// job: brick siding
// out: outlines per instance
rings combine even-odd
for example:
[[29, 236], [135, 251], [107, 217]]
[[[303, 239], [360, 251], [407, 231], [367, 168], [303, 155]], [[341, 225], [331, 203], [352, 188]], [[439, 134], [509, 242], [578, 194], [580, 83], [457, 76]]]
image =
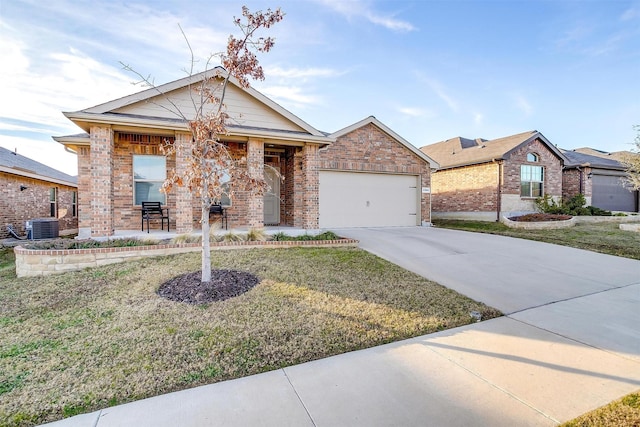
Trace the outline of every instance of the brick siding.
[[[77, 191], [77, 188], [12, 174], [0, 172], [0, 239], [11, 237], [7, 231], [6, 225], [12, 225], [18, 234], [22, 236], [26, 235], [25, 221], [38, 218], [50, 218], [50, 188], [58, 188], [57, 201], [58, 214], [66, 213], [59, 221], [59, 231], [74, 230], [78, 228], [78, 218], [73, 216], [73, 192]], [[28, 187], [20, 192], [20, 185]]]
[[432, 176], [432, 188], [433, 198], [432, 211], [437, 212], [483, 212], [496, 211], [498, 203], [498, 189], [499, 167], [498, 163], [485, 163], [482, 164], [438, 171]]

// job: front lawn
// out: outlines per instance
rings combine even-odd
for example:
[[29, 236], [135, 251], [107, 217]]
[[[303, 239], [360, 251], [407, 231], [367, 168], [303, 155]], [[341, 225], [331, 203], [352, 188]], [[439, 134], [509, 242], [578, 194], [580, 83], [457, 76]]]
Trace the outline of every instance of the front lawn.
[[434, 220], [434, 225], [438, 227], [502, 235], [540, 241], [579, 248], [607, 254], [640, 260], [640, 233], [620, 230], [618, 223], [578, 223], [574, 227], [552, 230], [535, 230], [513, 229], [501, 223], [493, 222], [453, 220]]
[[177, 275], [199, 269], [200, 254], [188, 254], [114, 265], [48, 277], [16, 279], [12, 269], [12, 257], [8, 251], [0, 251], [0, 425], [32, 425], [172, 391], [258, 373], [286, 366], [471, 323], [470, 311], [480, 311], [485, 319], [498, 316], [498, 312], [359, 249], [295, 248], [234, 250], [212, 253], [214, 267], [249, 271], [262, 279], [258, 285], [242, 296], [202, 306], [172, 302], [158, 296], [155, 291], [164, 282]]

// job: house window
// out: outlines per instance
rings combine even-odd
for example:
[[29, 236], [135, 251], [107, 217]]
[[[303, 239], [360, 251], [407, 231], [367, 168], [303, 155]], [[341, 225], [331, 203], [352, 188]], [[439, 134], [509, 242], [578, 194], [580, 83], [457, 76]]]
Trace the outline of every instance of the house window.
[[543, 189], [544, 175], [542, 166], [526, 165], [521, 165], [521, 197], [533, 198], [535, 197], [543, 197]]
[[50, 198], [50, 216], [53, 217], [57, 217], [57, 212], [58, 208], [57, 203], [57, 188], [53, 186], [50, 190], [49, 194]]
[[231, 200], [228, 194], [230, 189], [229, 187], [230, 177], [228, 173], [224, 172], [221, 178], [222, 187], [224, 190], [225, 194], [222, 195], [219, 201], [215, 201], [216, 204], [221, 204], [222, 206], [229, 207], [231, 206]]
[[154, 201], [166, 204], [166, 198], [164, 193], [160, 192], [162, 185], [166, 179], [166, 159], [164, 156], [144, 155], [133, 155], [133, 162], [134, 188], [134, 205], [141, 205], [141, 201]]
[[537, 154], [533, 153], [528, 153], [527, 156], [527, 161], [530, 162], [537, 162], [539, 161], [539, 157]]
[[77, 191], [73, 191], [72, 194], [72, 217], [76, 217], [77, 215]]

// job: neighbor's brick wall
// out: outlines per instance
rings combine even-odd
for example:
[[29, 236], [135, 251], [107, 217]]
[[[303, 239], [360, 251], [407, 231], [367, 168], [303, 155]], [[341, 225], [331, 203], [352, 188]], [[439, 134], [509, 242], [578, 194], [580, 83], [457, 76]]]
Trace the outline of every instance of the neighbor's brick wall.
[[434, 212], [497, 212], [497, 197], [499, 173], [499, 163], [486, 163], [482, 164], [438, 171], [432, 176], [432, 187], [433, 199], [432, 208]]
[[[504, 167], [504, 179], [503, 194], [520, 194], [520, 166], [527, 164], [540, 166], [544, 166], [544, 193], [559, 198], [562, 196], [562, 161], [557, 157], [542, 143], [537, 139], [510, 154], [509, 158], [505, 160]], [[528, 162], [526, 158], [528, 153], [534, 153], [539, 155], [539, 162]]]
[[[0, 173], [0, 239], [10, 238], [6, 225], [11, 224], [18, 234], [22, 236], [26, 235], [25, 221], [38, 218], [50, 218], [50, 189], [54, 187], [58, 188], [58, 214], [67, 213], [59, 221], [59, 231], [72, 230], [78, 228], [78, 218], [72, 215], [72, 203], [73, 193], [77, 188], [1, 172]], [[28, 188], [20, 192], [20, 185], [26, 186]]]
[[[430, 168], [427, 163], [373, 124], [368, 124], [349, 133], [339, 138], [333, 144], [319, 151], [319, 170], [326, 170], [374, 172], [420, 175], [422, 187], [432, 186]], [[421, 193], [421, 202], [422, 222], [431, 222], [429, 204], [430, 194]]]
[[[582, 194], [586, 196], [590, 196], [592, 194], [585, 194], [586, 187], [584, 178], [587, 176], [588, 172], [584, 173], [575, 168], [573, 169], [567, 169], [563, 171], [562, 176], [562, 180], [563, 184], [562, 189], [562, 196], [565, 201], [576, 195], [582, 192]], [[580, 184], [582, 179], [582, 187]]]

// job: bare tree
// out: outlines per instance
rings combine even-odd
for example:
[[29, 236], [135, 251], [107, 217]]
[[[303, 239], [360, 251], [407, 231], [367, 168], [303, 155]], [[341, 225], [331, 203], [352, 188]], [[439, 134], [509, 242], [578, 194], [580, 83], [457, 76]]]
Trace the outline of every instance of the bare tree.
[[626, 154], [621, 160], [621, 163], [626, 166], [627, 175], [626, 179], [634, 190], [640, 190], [640, 124], [633, 127], [637, 132], [637, 134], [634, 143], [635, 146], [631, 153]]
[[[178, 150], [186, 149], [187, 153], [179, 153], [186, 157], [187, 167], [180, 171], [171, 170], [161, 190], [170, 193], [176, 186], [183, 187], [200, 199], [202, 239], [202, 282], [211, 282], [211, 261], [209, 237], [209, 212], [211, 205], [226, 195], [231, 199], [237, 191], [245, 191], [260, 195], [268, 189], [263, 176], [253, 176], [247, 165], [246, 157], [236, 158], [228, 150], [222, 139], [229, 134], [228, 125], [232, 119], [227, 112], [224, 102], [230, 80], [246, 89], [250, 87], [249, 79], [264, 80], [264, 72], [257, 59], [256, 53], [268, 53], [274, 45], [274, 39], [270, 37], [256, 37], [258, 30], [267, 29], [282, 20], [284, 16], [280, 9], [251, 13], [247, 7], [242, 6], [242, 18], [234, 18], [234, 23], [241, 31], [242, 35], [238, 38], [231, 35], [228, 40], [226, 52], [211, 55], [206, 63], [204, 77], [189, 88], [193, 112], [186, 112], [166, 94], [160, 92], [171, 106], [166, 108], [187, 123], [192, 140], [188, 147], [181, 147], [168, 143], [163, 146], [165, 156], [176, 155]], [[127, 65], [123, 64], [125, 69], [138, 75], [143, 83], [159, 90], [148, 77], [143, 76]], [[191, 65], [187, 72], [190, 78], [194, 76], [195, 56], [186, 36], [182, 31], [191, 54]], [[224, 69], [210, 70], [214, 59], [219, 59]]]

